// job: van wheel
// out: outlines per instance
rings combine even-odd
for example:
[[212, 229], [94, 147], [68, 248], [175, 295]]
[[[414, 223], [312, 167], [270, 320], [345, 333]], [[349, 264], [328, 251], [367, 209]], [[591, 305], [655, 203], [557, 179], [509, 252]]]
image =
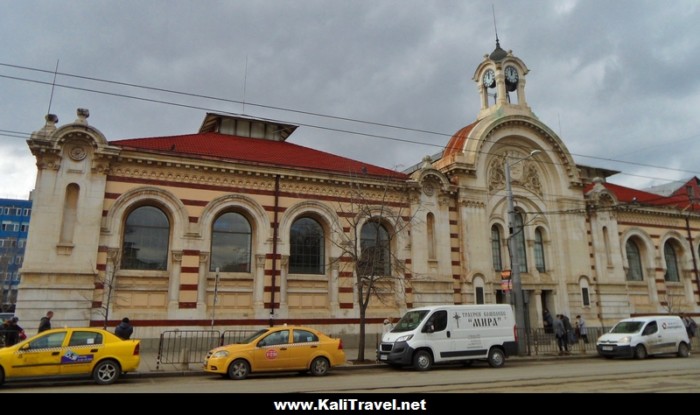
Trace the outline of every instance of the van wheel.
[[634, 356], [638, 359], [645, 359], [647, 356], [647, 352], [645, 348], [642, 344], [640, 344], [635, 347], [634, 352]]
[[684, 357], [684, 358], [689, 356], [689, 348], [687, 344], [685, 343], [680, 343], [678, 349], [678, 357]]
[[488, 361], [489, 365], [494, 368], [498, 368], [503, 366], [505, 362], [505, 356], [502, 350], [497, 348], [492, 348], [489, 352]]
[[422, 350], [415, 352], [413, 360], [413, 367], [417, 370], [421, 371], [425, 371], [431, 368], [432, 364], [432, 357], [429, 352]]

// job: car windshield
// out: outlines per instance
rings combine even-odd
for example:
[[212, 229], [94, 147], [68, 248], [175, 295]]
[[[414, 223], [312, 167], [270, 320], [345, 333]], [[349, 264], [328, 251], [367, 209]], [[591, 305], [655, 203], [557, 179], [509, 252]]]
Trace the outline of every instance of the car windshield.
[[262, 329], [237, 343], [240, 344], [247, 344], [252, 342], [261, 336], [269, 331], [269, 329]]
[[405, 314], [397, 324], [391, 331], [392, 332], [397, 333], [415, 330], [423, 320], [429, 311], [427, 310], [419, 310], [417, 311], [410, 311]]
[[625, 334], [629, 334], [638, 332], [641, 328], [643, 324], [642, 322], [632, 321], [626, 322], [621, 322], [616, 325], [610, 332], [611, 333]]

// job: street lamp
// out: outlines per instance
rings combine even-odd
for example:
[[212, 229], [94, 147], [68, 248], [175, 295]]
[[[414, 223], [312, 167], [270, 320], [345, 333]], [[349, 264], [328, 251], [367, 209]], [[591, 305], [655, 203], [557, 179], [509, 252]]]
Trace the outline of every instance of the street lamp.
[[[515, 237], [518, 232], [522, 232], [522, 229], [515, 230], [516, 223], [515, 220], [515, 213], [513, 195], [511, 185], [511, 174], [510, 172], [511, 166], [523, 161], [541, 152], [540, 150], [532, 150], [528, 156], [518, 159], [511, 163], [508, 162], [507, 155], [505, 161], [505, 170], [506, 190], [508, 202], [509, 229], [510, 235], [508, 240], [511, 257], [511, 271], [512, 289], [515, 302], [515, 309], [516, 327], [519, 329], [526, 329], [525, 324], [525, 318], [524, 295], [521, 282], [520, 273], [520, 260]], [[518, 341], [518, 355], [526, 355], [526, 342]], [[525, 338], [528, 336], [527, 330], [524, 330]]]

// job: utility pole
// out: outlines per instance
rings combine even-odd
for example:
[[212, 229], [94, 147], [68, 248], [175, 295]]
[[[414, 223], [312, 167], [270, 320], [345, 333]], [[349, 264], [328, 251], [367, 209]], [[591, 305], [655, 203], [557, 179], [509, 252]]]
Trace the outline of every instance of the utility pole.
[[[529, 155], [523, 158], [515, 160], [513, 163], [509, 163], [506, 155], [505, 163], [505, 171], [506, 189], [508, 205], [508, 217], [510, 235], [508, 240], [511, 259], [511, 269], [512, 289], [514, 300], [516, 326], [518, 330], [525, 334], [525, 338], [528, 338], [525, 315], [525, 305], [520, 274], [520, 261], [516, 238], [519, 232], [523, 232], [522, 226], [515, 230], [516, 223], [515, 216], [514, 199], [511, 184], [511, 166], [527, 159], [539, 153], [541, 150], [532, 150]], [[518, 340], [518, 354], [522, 356], [526, 354], [527, 346], [527, 341]]]

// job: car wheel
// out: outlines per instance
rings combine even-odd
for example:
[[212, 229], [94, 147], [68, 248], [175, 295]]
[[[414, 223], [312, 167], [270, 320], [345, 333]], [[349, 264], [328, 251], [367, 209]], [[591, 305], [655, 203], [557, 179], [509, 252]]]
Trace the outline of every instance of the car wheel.
[[496, 368], [502, 367], [505, 363], [505, 356], [502, 350], [494, 347], [489, 352], [488, 358], [488, 362], [491, 367]]
[[101, 385], [105, 385], [112, 384], [117, 381], [121, 373], [120, 365], [116, 361], [112, 360], [105, 360], [98, 363], [95, 367], [93, 371], [93, 377], [96, 383]]
[[246, 378], [250, 372], [250, 366], [248, 362], [243, 359], [237, 359], [231, 363], [228, 368], [228, 378], [235, 380], [242, 380]]
[[634, 352], [634, 356], [638, 359], [645, 359], [647, 356], [647, 352], [645, 347], [641, 344], [640, 344], [635, 347]]
[[415, 353], [413, 359], [413, 367], [417, 370], [422, 371], [426, 371], [430, 369], [433, 363], [431, 354], [424, 350], [420, 350]]
[[310, 367], [310, 371], [312, 375], [317, 376], [321, 376], [326, 375], [329, 370], [330, 366], [329, 362], [326, 358], [320, 357], [316, 357], [312, 362]]
[[689, 355], [689, 348], [687, 344], [685, 343], [680, 343], [678, 349], [678, 357], [688, 357]]

